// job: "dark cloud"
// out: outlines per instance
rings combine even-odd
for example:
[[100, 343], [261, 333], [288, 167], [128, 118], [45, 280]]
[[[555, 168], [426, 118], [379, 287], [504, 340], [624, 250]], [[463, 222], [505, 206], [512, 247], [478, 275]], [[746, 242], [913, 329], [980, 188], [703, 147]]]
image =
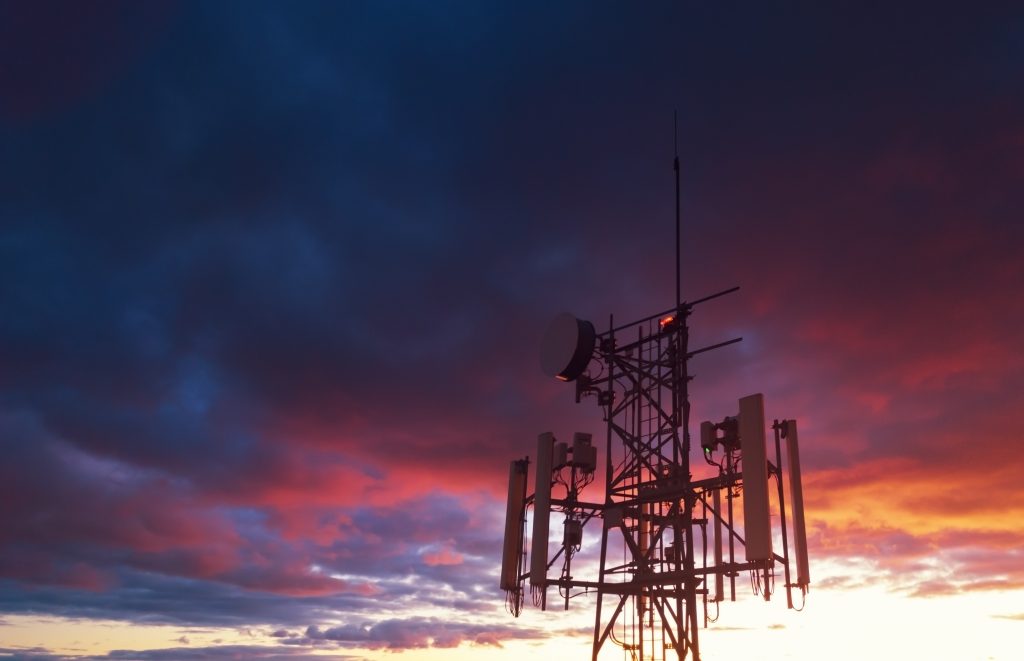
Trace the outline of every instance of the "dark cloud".
[[510, 625], [479, 624], [421, 617], [390, 619], [364, 624], [338, 626], [324, 629], [314, 626], [308, 627], [303, 638], [287, 644], [316, 644], [320, 641], [329, 641], [344, 646], [374, 649], [385, 648], [395, 650], [422, 648], [445, 648], [456, 647], [464, 643], [500, 647], [503, 641], [512, 640], [545, 638], [553, 634], [530, 628]]
[[[325, 657], [305, 654], [300, 651], [287, 648], [240, 645], [219, 645], [195, 649], [189, 648], [176, 648], [143, 651], [131, 650], [115, 650], [104, 656], [94, 658], [101, 659], [137, 659], [141, 661], [188, 660], [204, 661], [208, 660], [245, 658], [262, 659], [269, 661], [295, 660], [302, 661]], [[342, 660], [356, 658], [346, 655], [329, 655], [325, 658]]]
[[[405, 608], [426, 602], [468, 613], [492, 615], [502, 607], [494, 589], [495, 549], [500, 548], [499, 518], [477, 522], [465, 503], [453, 498], [439, 495], [384, 507], [356, 509], [341, 522], [335, 520], [325, 544], [316, 544], [317, 528], [301, 528], [287, 532], [290, 542], [278, 536], [283, 532], [261, 513], [225, 520], [237, 533], [221, 541], [222, 548], [207, 543], [189, 548], [182, 539], [165, 550], [137, 550], [117, 543], [117, 538], [105, 538], [103, 545], [65, 548], [65, 538], [37, 540], [23, 530], [17, 544], [7, 548], [9, 580], [0, 583], [0, 605], [9, 612], [30, 613], [44, 611], [69, 617], [101, 617], [151, 623], [226, 625], [307, 623], [337, 614], [372, 611], [401, 614]], [[33, 585], [32, 591], [21, 592], [24, 585]], [[443, 537], [430, 531], [445, 530]]]
[[53, 587], [37, 587], [28, 591], [20, 583], [9, 581], [0, 582], [0, 602], [5, 612], [20, 614], [47, 613], [59, 617], [111, 619], [151, 624], [202, 625], [231, 627], [259, 623], [300, 624], [314, 615], [335, 607], [344, 608], [347, 600], [309, 597], [301, 599], [272, 594], [245, 591], [208, 582], [121, 571], [118, 587], [101, 590], [81, 590]]
[[[705, 419], [732, 414], [738, 394], [765, 391], [772, 412], [802, 420], [813, 555], [873, 562], [888, 586], [924, 594], [1020, 585], [1015, 531], [997, 520], [1023, 511], [1019, 357], [1022, 148], [1019, 9], [993, 2], [965, 13], [962, 7], [748, 7], [674, 5], [638, 10], [578, 3], [553, 8], [391, 5], [114, 3], [94, 7], [6, 6], [0, 13], [0, 173], [0, 612], [216, 626], [267, 625], [287, 647], [123, 652], [121, 658], [305, 657], [288, 649], [317, 641], [383, 648], [488, 644], [540, 634], [490, 623], [502, 604], [494, 587], [506, 462], [527, 452], [538, 430], [599, 429], [599, 413], [538, 375], [535, 347], [546, 319], [565, 307], [602, 324], [666, 307], [671, 297], [671, 110], [678, 107], [683, 176], [683, 290], [690, 297], [742, 283], [742, 293], [694, 312], [696, 345], [743, 335], [743, 345], [695, 360], [694, 410]], [[956, 579], [930, 574], [920, 561], [940, 548], [960, 572]], [[891, 510], [866, 527], [862, 505], [881, 492]], [[424, 603], [454, 614], [451, 620], [406, 617]]]
[[29, 649], [20, 649], [0, 648], [0, 653], [4, 654], [3, 658], [15, 661], [65, 661], [72, 657], [62, 656], [56, 656], [48, 653], [46, 649], [37, 647]]
[[213, 661], [221, 659], [260, 659], [266, 661], [309, 661], [313, 659], [333, 659], [341, 661], [358, 658], [342, 654], [322, 654], [312, 655], [296, 649], [250, 645], [215, 645], [196, 649], [184, 647], [149, 650], [113, 650], [106, 654], [84, 656], [80, 655], [70, 656], [51, 653], [41, 647], [31, 650], [0, 649], [3, 658], [13, 661], [68, 661], [75, 659], [82, 661], [95, 661], [117, 659], [130, 659], [136, 661]]

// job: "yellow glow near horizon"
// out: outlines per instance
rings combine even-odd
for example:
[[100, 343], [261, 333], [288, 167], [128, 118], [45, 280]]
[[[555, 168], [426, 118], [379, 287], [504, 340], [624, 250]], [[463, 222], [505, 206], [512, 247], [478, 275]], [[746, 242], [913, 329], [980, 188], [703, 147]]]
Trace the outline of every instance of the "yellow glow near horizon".
[[69, 655], [104, 654], [115, 649], [142, 650], [189, 646], [198, 647], [214, 644], [253, 644], [254, 636], [237, 629], [205, 627], [137, 624], [124, 621], [14, 615], [4, 615], [0, 623], [0, 646], [21, 649], [43, 648], [52, 653]]
[[[1015, 618], [1024, 612], [1024, 591], [973, 593], [928, 599], [913, 598], [895, 594], [878, 587], [852, 590], [821, 590], [810, 593], [804, 613], [786, 610], [784, 596], [778, 593], [768, 605], [745, 594], [738, 602], [723, 602], [719, 621], [700, 631], [703, 661], [731, 661], [742, 657], [768, 661], [858, 661], [866, 656], [878, 660], [927, 659], [937, 661], [989, 660], [1014, 661], [1020, 658], [1019, 642], [1024, 634], [1024, 620]], [[90, 620], [6, 615], [0, 625], [0, 647], [19, 649], [42, 648], [59, 655], [101, 655], [111, 650], [142, 650], [179, 647], [197, 648], [214, 645], [277, 646], [281, 641], [270, 636], [271, 627], [244, 629], [138, 625], [108, 620]], [[332, 647], [302, 648], [306, 653], [353, 657], [376, 661], [402, 659], [413, 661], [507, 661], [513, 659], [588, 659], [590, 654], [589, 634], [536, 641], [508, 641], [502, 648], [464, 644], [456, 648], [433, 648], [398, 651]], [[519, 620], [508, 619], [499, 623], [526, 627], [549, 626], [552, 631], [593, 623], [592, 604], [569, 612], [529, 613]], [[622, 650], [609, 644], [600, 659], [622, 659]]]

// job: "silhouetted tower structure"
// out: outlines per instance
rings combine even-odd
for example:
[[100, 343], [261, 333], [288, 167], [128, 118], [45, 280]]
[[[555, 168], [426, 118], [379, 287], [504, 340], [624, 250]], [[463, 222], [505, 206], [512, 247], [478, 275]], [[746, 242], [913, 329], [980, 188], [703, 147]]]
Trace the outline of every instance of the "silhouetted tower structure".
[[[740, 398], [737, 412], [717, 422], [701, 422], [699, 458], [713, 469], [709, 476], [694, 480], [691, 469], [692, 441], [690, 433], [689, 361], [698, 354], [739, 342], [739, 338], [691, 350], [688, 321], [696, 306], [738, 290], [737, 286], [687, 303], [679, 298], [679, 164], [676, 156], [676, 304], [667, 310], [618, 326], [610, 316], [607, 329], [598, 333], [593, 324], [565, 313], [555, 318], [546, 331], [541, 354], [542, 369], [550, 376], [575, 384], [577, 402], [593, 397], [602, 412], [605, 428], [603, 503], [582, 501], [579, 493], [595, 478], [598, 452], [590, 434], [576, 433], [570, 445], [548, 432], [538, 436], [533, 494], [527, 494], [529, 458], [511, 462], [501, 585], [514, 616], [520, 612], [528, 580], [534, 604], [547, 609], [548, 588], [556, 587], [567, 611], [571, 596], [596, 595], [592, 659], [596, 661], [604, 650], [618, 645], [626, 658], [648, 661], [700, 659], [699, 628], [717, 619], [719, 602], [736, 599], [736, 577], [750, 571], [755, 589], [768, 601], [773, 591], [776, 565], [782, 568], [788, 606], [793, 609], [793, 588], [805, 595], [809, 580], [796, 424], [794, 420], [774, 420], [774, 462], [769, 459], [762, 394]], [[573, 560], [581, 549], [584, 525], [601, 525], [597, 574], [591, 581], [573, 575]], [[791, 576], [781, 444], [786, 440], [796, 577]], [[775, 477], [782, 554], [774, 551], [769, 483]], [[550, 514], [554, 512], [564, 515], [560, 549], [549, 559]], [[527, 508], [534, 508], [530, 555], [525, 552]], [[548, 576], [560, 559], [561, 572]]]

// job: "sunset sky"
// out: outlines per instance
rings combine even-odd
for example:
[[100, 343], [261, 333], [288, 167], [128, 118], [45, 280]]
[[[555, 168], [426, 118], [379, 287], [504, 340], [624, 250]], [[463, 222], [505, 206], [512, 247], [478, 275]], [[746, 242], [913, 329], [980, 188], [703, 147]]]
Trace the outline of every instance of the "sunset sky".
[[812, 581], [803, 613], [757, 599], [741, 576], [739, 595], [700, 636], [705, 661], [741, 659], [1020, 659], [1024, 620], [1024, 7], [1020, 3], [444, 2], [0, 2], [0, 659], [409, 659], [589, 659], [594, 600], [579, 597], [571, 610], [509, 616], [497, 587], [509, 460], [532, 453], [539, 431], [604, 433], [599, 409], [539, 370], [539, 340], [549, 319], [564, 310], [599, 323], [642, 317], [673, 305], [673, 112], [677, 110], [682, 189], [682, 296], [692, 299], [739, 284], [741, 292], [699, 307], [691, 319], [695, 346], [742, 336], [743, 343], [693, 359], [693, 421], [734, 414], [738, 397], [762, 391], [768, 417], [799, 419]]

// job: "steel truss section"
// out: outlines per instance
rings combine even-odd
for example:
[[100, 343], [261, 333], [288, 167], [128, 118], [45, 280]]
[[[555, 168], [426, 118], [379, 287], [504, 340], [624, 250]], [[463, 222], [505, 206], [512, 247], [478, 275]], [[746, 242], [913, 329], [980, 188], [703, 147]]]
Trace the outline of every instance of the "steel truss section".
[[[610, 319], [609, 330], [600, 335], [595, 357], [601, 368], [602, 379], [580, 379], [578, 394], [596, 394], [607, 425], [606, 462], [606, 498], [601, 543], [593, 649], [594, 661], [610, 639], [643, 660], [699, 658], [697, 598], [704, 579], [694, 572], [694, 508], [699, 496], [689, 485], [688, 326], [689, 305], [681, 305], [675, 312], [648, 318], [629, 326], [616, 328]], [[612, 561], [614, 541], [622, 541], [624, 562]]]
[[[809, 584], [795, 420], [774, 421], [774, 463], [757, 443], [764, 443], [763, 397], [755, 395], [740, 399], [740, 414], [717, 423], [706, 422], [700, 427], [703, 458], [716, 474], [695, 480], [691, 471], [689, 359], [700, 353], [738, 342], [738, 338], [691, 351], [687, 323], [695, 305], [738, 290], [732, 288], [617, 328], [610, 317], [607, 331], [587, 338], [594, 346], [586, 372], [575, 374], [576, 400], [595, 398], [606, 423], [604, 502], [582, 502], [579, 492], [594, 480], [594, 454], [574, 451], [567, 461], [565, 443], [559, 443], [558, 461], [538, 460], [538, 471], [552, 475], [550, 485], [538, 476], [536, 493], [508, 510], [521, 513], [509, 518], [512, 531], [526, 525], [525, 508], [534, 505], [534, 538], [547, 541], [548, 522], [536, 519], [558, 511], [566, 517], [562, 547], [546, 562], [535, 563], [524, 574], [525, 558], [514, 555], [525, 538], [514, 536], [502, 580], [513, 613], [517, 615], [528, 579], [536, 606], [547, 608], [547, 587], [556, 587], [567, 611], [571, 597], [581, 594], [597, 597], [591, 658], [596, 661], [608, 647], [618, 646], [631, 661], [700, 661], [699, 628], [717, 620], [719, 601], [736, 600], [736, 577], [749, 571], [756, 591], [768, 600], [774, 588], [776, 562], [782, 566], [788, 607], [793, 609], [792, 588], [805, 594]], [[733, 510], [746, 481], [764, 488], [762, 502], [767, 510], [767, 480], [776, 479], [783, 554], [773, 552], [762, 531], [770, 525], [767, 511], [762, 514], [761, 539], [745, 538], [752, 529], [743, 500], [744, 524], [740, 533]], [[580, 580], [572, 575], [573, 558], [580, 547], [584, 525], [600, 521], [600, 551], [596, 580]], [[791, 582], [781, 443], [786, 438], [794, 500], [794, 541], [798, 566], [797, 582]], [[545, 432], [538, 449], [550, 454], [554, 436]], [[550, 486], [564, 487], [564, 497], [550, 497]], [[549, 578], [548, 572], [560, 561], [562, 571]], [[520, 575], [514, 583], [505, 580], [505, 572]], [[757, 415], [744, 414], [753, 400]], [[744, 466], [744, 446], [751, 452]], [[709, 603], [714, 605], [715, 616], [709, 616]], [[758, 465], [765, 474], [752, 474]]]

